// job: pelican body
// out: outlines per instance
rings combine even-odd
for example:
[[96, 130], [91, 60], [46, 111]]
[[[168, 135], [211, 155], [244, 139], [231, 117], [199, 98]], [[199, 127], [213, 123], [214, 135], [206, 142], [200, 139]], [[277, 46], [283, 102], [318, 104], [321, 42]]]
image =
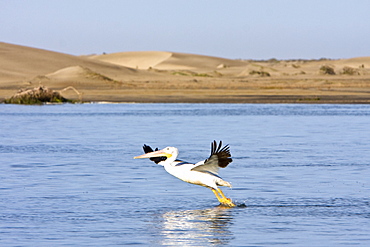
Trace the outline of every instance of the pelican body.
[[230, 183], [222, 179], [218, 174], [219, 168], [225, 168], [228, 164], [232, 162], [230, 151], [228, 145], [222, 147], [222, 141], [220, 141], [218, 145], [215, 140], [211, 145], [211, 154], [209, 158], [203, 161], [201, 161], [195, 164], [176, 159], [179, 153], [177, 148], [173, 147], [167, 147], [161, 150], [156, 149], [154, 152], [150, 146], [144, 145], [143, 147], [145, 154], [134, 157], [135, 159], [142, 158], [148, 158], [157, 164], [164, 166], [165, 170], [172, 175], [186, 182], [206, 187], [211, 189], [221, 204], [230, 207], [234, 207], [235, 205], [231, 199], [227, 198], [218, 186], [224, 186], [231, 187]]

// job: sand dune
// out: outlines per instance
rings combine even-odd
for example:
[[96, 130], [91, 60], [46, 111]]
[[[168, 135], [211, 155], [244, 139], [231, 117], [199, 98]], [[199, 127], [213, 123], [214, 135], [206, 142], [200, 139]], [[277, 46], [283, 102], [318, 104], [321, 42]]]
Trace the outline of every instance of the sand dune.
[[[146, 102], [233, 102], [245, 103], [249, 102], [294, 103], [370, 103], [370, 57], [364, 57], [336, 60], [315, 60], [311, 61], [303, 60], [279, 61], [274, 59], [267, 61], [237, 60], [183, 53], [154, 51], [136, 52], [126, 52], [82, 57], [0, 42], [0, 100], [11, 97], [19, 88], [26, 89], [41, 85], [45, 86], [62, 93], [64, 97], [71, 99], [81, 99], [85, 101]], [[323, 74], [320, 68], [326, 65], [333, 69], [335, 75]]]
[[125, 52], [108, 54], [104, 55], [92, 56], [89, 58], [111, 63], [113, 64], [122, 65], [133, 68], [143, 69], [147, 69], [151, 68], [161, 70], [190, 70], [196, 72], [200, 71], [205, 72], [231, 67], [237, 67], [246, 66], [246, 62], [241, 61], [221, 58], [208, 56], [170, 52], [156, 52], [150, 51], [148, 52]]
[[68, 85], [77, 87], [90, 88], [88, 87], [99, 88], [106, 87], [110, 83], [119, 83], [120, 81], [115, 80], [105, 75], [96, 72], [88, 68], [80, 66], [72, 66], [65, 68], [61, 69], [54, 72], [38, 78], [42, 84], [48, 85], [52, 84], [52, 86], [57, 87], [62, 87], [68, 84]]
[[89, 56], [89, 58], [114, 64], [137, 69], [142, 69], [147, 70], [145, 69], [153, 68], [157, 65], [171, 57], [172, 53], [168, 52], [152, 51], [143, 51], [141, 52], [124, 52], [108, 54], [101, 55], [97, 55]]
[[[0, 42], [0, 99], [8, 98], [20, 89], [32, 88], [39, 85], [44, 85], [52, 89], [59, 90], [71, 86], [87, 95], [89, 90], [95, 90], [99, 89], [112, 90], [111, 84], [125, 80], [156, 78], [156, 74], [151, 72], [138, 70], [101, 61], [50, 51], [34, 48]], [[103, 94], [107, 95], [107, 91]]]
[[89, 59], [71, 55], [60, 53], [34, 48], [4, 43], [0, 42], [0, 82], [27, 80], [33, 77], [47, 74], [63, 68], [77, 65], [89, 68], [99, 73], [108, 75], [116, 79], [126, 78], [124, 76], [133, 76], [147, 74], [146, 72], [140, 71], [130, 68], [115, 65], [96, 60]]
[[370, 57], [356, 57], [358, 58], [354, 58], [337, 60], [334, 64], [342, 68], [345, 66], [349, 66], [350, 67], [363, 69], [364, 68], [370, 68]]
[[70, 80], [76, 80], [87, 79], [92, 80], [97, 79], [101, 79], [109, 81], [113, 81], [113, 79], [93, 71], [85, 67], [79, 66], [72, 66], [70, 67], [64, 68], [56, 71], [52, 73], [46, 74], [47, 78], [61, 81]]
[[217, 74], [236, 77], [257, 77], [267, 75], [259, 72], [266, 72], [271, 76], [289, 76], [304, 75], [317, 76], [320, 72], [321, 66], [331, 66], [340, 74], [344, 67], [349, 67], [360, 70], [364, 73], [370, 73], [370, 57], [365, 57], [336, 60], [325, 60], [307, 61], [303, 60], [289, 61], [280, 61], [276, 60], [266, 61], [251, 61], [235, 60], [208, 56], [171, 52], [151, 52], [124, 52], [101, 55], [90, 56], [89, 58], [93, 60], [98, 60], [114, 64], [142, 70], [154, 69], [162, 71], [186, 71], [195, 73], [208, 73], [213, 76]]
[[87, 77], [88, 74], [92, 71], [88, 69], [81, 66], [72, 66], [70, 67], [64, 68], [56, 71], [52, 73], [47, 74], [46, 77], [50, 78], [54, 78], [60, 80], [70, 79], [74, 79], [82, 77]]

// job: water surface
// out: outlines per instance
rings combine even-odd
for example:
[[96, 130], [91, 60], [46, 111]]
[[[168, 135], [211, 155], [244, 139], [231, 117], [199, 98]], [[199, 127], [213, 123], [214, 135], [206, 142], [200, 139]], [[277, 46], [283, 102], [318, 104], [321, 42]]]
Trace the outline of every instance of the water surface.
[[[34, 106], [0, 105], [0, 246], [119, 246], [123, 245], [168, 246], [364, 246], [370, 245], [370, 105], [364, 105], [187, 104], [85, 104], [81, 105], [56, 105]], [[181, 159], [195, 163], [208, 157], [212, 140], [222, 140], [230, 145], [234, 161], [227, 168], [220, 171], [222, 177], [233, 184], [233, 189], [224, 189], [225, 194], [242, 206], [230, 209], [219, 207], [216, 199], [209, 189], [185, 183], [166, 173], [163, 168], [147, 160], [134, 160], [133, 156], [143, 153], [141, 147], [144, 143], [156, 147], [174, 146], [179, 148]]]

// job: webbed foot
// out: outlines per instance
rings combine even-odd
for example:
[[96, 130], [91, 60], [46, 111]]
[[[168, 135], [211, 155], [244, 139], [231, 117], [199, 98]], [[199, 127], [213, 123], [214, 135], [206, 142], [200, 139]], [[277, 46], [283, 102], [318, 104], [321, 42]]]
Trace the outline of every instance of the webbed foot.
[[236, 206], [232, 201], [230, 198], [226, 198], [223, 192], [218, 188], [217, 190], [213, 189], [212, 190], [221, 204], [222, 205], [228, 207], [234, 207]]
[[234, 207], [236, 206], [232, 201], [230, 198], [221, 198], [220, 203], [224, 206], [230, 207]]

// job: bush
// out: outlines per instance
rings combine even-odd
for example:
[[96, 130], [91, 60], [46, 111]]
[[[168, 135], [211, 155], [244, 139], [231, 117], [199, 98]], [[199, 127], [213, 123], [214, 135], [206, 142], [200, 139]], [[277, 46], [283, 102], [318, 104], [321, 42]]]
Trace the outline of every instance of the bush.
[[258, 75], [262, 77], [269, 77], [270, 75], [269, 73], [264, 71], [259, 71], [253, 70], [248, 73], [251, 75]]
[[334, 67], [333, 69], [332, 67], [327, 65], [324, 65], [320, 67], [320, 73], [323, 74], [331, 75], [335, 75]]
[[52, 90], [48, 88], [41, 86], [36, 88], [23, 91], [24, 90], [21, 90], [10, 98], [5, 100], [4, 103], [11, 104], [41, 104], [49, 102], [52, 103], [62, 103], [73, 102], [67, 99], [66, 99], [59, 94], [59, 93]]
[[350, 75], [359, 75], [359, 74], [358, 70], [351, 67], [345, 66], [342, 71], [341, 74]]

